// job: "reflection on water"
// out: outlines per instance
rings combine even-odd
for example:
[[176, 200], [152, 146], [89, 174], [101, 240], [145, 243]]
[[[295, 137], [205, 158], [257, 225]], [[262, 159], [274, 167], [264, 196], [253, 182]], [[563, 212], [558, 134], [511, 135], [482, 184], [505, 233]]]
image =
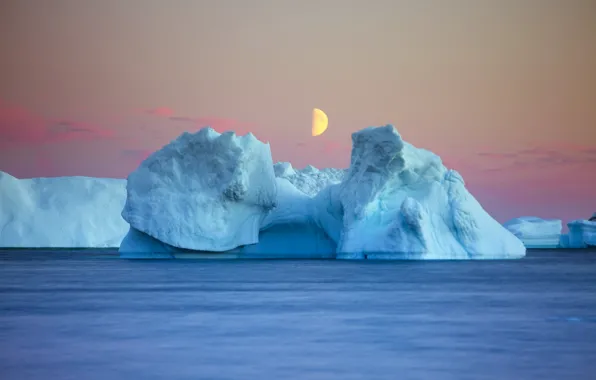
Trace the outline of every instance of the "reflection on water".
[[393, 262], [291, 261], [141, 261], [109, 260], [110, 254], [55, 252], [0, 252], [0, 376], [3, 380], [50, 379], [342, 379], [594, 379], [596, 363], [596, 252], [564, 251], [533, 252], [525, 260], [481, 262]]

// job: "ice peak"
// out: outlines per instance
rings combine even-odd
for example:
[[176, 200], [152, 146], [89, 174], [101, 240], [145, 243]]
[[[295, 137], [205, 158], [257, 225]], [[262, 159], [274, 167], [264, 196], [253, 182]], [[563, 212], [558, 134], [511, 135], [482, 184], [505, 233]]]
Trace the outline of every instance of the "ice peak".
[[274, 165], [274, 170], [276, 177], [287, 177], [291, 176], [295, 174], [295, 171], [290, 162], [279, 162]]
[[319, 169], [311, 165], [307, 165], [302, 171], [304, 173], [312, 174], [314, 173], [318, 173], [319, 171]]
[[400, 135], [392, 125], [388, 125], [379, 127], [369, 127], [352, 134], [352, 147], [350, 173], [354, 174], [358, 172], [378, 173], [395, 170], [403, 167], [403, 160], [400, 154], [404, 147], [404, 143]]

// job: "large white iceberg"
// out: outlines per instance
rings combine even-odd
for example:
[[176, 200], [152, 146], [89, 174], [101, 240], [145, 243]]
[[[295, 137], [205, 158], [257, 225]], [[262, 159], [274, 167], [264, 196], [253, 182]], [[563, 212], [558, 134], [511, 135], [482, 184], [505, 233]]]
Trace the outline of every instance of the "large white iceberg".
[[260, 226], [263, 219], [276, 204], [277, 189], [269, 145], [259, 141], [251, 134], [240, 137], [231, 132], [220, 134], [210, 128], [204, 128], [193, 134], [185, 133], [144, 160], [139, 167], [128, 176], [126, 203], [121, 216], [135, 229], [171, 246], [202, 251], [226, 251], [244, 245], [257, 243]]
[[242, 137], [229, 133], [221, 135], [208, 128], [193, 134], [185, 134], [148, 158], [129, 178], [127, 203], [122, 215], [132, 225], [120, 248], [123, 257], [162, 255], [168, 257], [219, 252], [220, 257], [305, 257], [359, 259], [484, 259], [524, 257], [525, 248], [522, 242], [487, 214], [467, 190], [460, 175], [444, 167], [438, 156], [404, 142], [392, 125], [365, 129], [352, 135], [353, 145], [350, 170], [320, 170], [310, 167], [297, 172], [287, 163], [272, 165], [269, 147], [250, 135]]
[[83, 177], [69, 177], [18, 179], [4, 172], [0, 172], [0, 247], [9, 248], [27, 248], [50, 247], [57, 248], [102, 247], [118, 247], [129, 228], [120, 215], [126, 199], [126, 180]]
[[596, 221], [590, 220], [573, 220], [567, 224], [569, 229], [568, 238], [568, 248], [577, 248], [596, 247]]
[[317, 209], [321, 226], [338, 244], [338, 258], [401, 259], [460, 259], [517, 258], [525, 255], [525, 248], [519, 240], [488, 215], [465, 187], [463, 179], [456, 171], [445, 168], [438, 156], [426, 150], [417, 148], [405, 142], [391, 124], [383, 127], [364, 129], [352, 135], [352, 149], [350, 170], [341, 183], [327, 188], [318, 195], [319, 203]]
[[536, 217], [527, 216], [525, 217], [515, 218], [505, 223], [504, 226], [522, 241], [527, 248], [557, 248], [561, 244], [562, 221], [559, 219], [544, 219]]

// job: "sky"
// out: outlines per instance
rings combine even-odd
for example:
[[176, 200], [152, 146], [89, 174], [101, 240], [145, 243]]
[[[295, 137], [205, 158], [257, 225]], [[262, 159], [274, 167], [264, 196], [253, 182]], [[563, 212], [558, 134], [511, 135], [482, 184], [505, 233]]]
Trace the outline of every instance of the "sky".
[[[20, 178], [76, 175], [125, 178], [145, 157], [182, 133], [209, 125], [219, 131], [253, 132], [260, 140], [270, 142], [274, 161], [290, 161], [296, 167], [348, 167], [353, 132], [368, 126], [393, 124], [406, 141], [439, 154], [447, 166], [461, 172], [471, 193], [500, 222], [523, 215], [567, 220], [590, 217], [596, 208], [596, 0], [321, 0], [316, 2], [288, 0], [1, 0], [0, 13], [0, 170]], [[329, 118], [329, 128], [322, 136], [310, 137], [312, 108], [324, 109]]]

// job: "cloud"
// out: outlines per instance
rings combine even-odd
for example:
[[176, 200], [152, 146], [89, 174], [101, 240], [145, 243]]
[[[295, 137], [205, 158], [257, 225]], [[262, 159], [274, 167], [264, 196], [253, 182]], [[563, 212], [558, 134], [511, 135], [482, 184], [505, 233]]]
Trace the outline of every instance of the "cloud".
[[255, 124], [240, 121], [235, 119], [216, 117], [197, 117], [175, 114], [172, 108], [166, 107], [158, 107], [154, 108], [141, 110], [143, 113], [162, 118], [165, 118], [171, 122], [188, 124], [197, 129], [203, 128], [208, 126], [221, 133], [227, 131], [233, 131], [239, 134], [243, 135], [250, 132], [254, 133]]
[[248, 123], [233, 119], [213, 117], [198, 117], [176, 116], [170, 116], [169, 120], [177, 122], [189, 123], [196, 127], [201, 128], [208, 126], [219, 132], [232, 131], [232, 130], [239, 134], [243, 134], [251, 132], [251, 128], [255, 127], [253, 123]]
[[115, 137], [115, 134], [113, 130], [99, 127], [95, 125], [84, 122], [62, 120], [52, 124], [47, 127], [47, 136], [51, 139], [58, 139], [62, 141], [67, 140], [92, 140]]
[[[73, 175], [109, 175], [124, 176], [136, 167], [154, 151], [159, 149], [181, 133], [187, 131], [192, 132], [208, 125], [220, 132], [232, 130], [241, 135], [254, 131], [252, 124], [229, 118], [176, 116], [168, 107], [161, 107], [151, 110], [139, 111], [116, 123], [118, 129], [105, 128], [101, 125], [87, 121], [68, 119], [52, 119], [25, 107], [8, 103], [0, 99], [0, 169], [20, 176]], [[148, 120], [140, 117], [149, 113], [154, 120]], [[84, 157], [84, 159], [73, 159], [73, 157]]]
[[504, 170], [504, 168], [486, 168], [482, 170], [484, 171], [483, 172], [487, 173], [496, 172], [500, 172]]
[[173, 115], [174, 115], [174, 111], [171, 108], [167, 107], [155, 107], [157, 108], [146, 109], [142, 110], [143, 113], [156, 116], [165, 117], [169, 117]]
[[585, 146], [576, 146], [571, 149], [565, 146], [561, 146], [555, 149], [545, 146], [519, 151], [517, 158], [514, 162], [514, 165], [520, 167], [534, 167], [559, 166], [577, 165], [592, 164], [596, 164], [596, 148]]
[[328, 140], [324, 140], [322, 150], [324, 154], [345, 154], [349, 155], [351, 152], [351, 146], [345, 145], [335, 141]]
[[0, 142], [5, 145], [15, 143], [31, 143], [35, 144], [66, 141], [90, 140], [115, 137], [114, 131], [84, 122], [65, 120], [50, 120], [43, 117], [30, 110], [20, 106], [10, 104], [0, 101]]
[[0, 100], [0, 142], [9, 143], [23, 141], [41, 141], [46, 133], [45, 129], [46, 123], [44, 119], [21, 106], [8, 104]]
[[198, 118], [194, 118], [182, 116], [172, 116], [168, 118], [170, 119], [169, 120], [177, 122], [182, 122], [193, 123], [193, 124], [197, 123]]
[[555, 142], [532, 147], [511, 152], [489, 152], [485, 151], [476, 153], [479, 157], [483, 157], [489, 159], [493, 162], [505, 161], [502, 166], [495, 168], [486, 168], [482, 170], [488, 172], [504, 170], [509, 170], [513, 168], [542, 168], [558, 166], [567, 166], [574, 165], [579, 166], [588, 164], [591, 165], [596, 164], [596, 146], [584, 145], [559, 142]]
[[209, 127], [220, 133], [232, 131], [237, 135], [241, 136], [250, 133], [254, 134], [258, 139], [265, 142], [268, 138], [267, 132], [257, 128], [256, 124], [233, 119], [213, 117], [199, 117], [195, 118], [191, 117], [170, 117], [170, 121], [177, 122], [185, 126], [183, 130], [198, 130], [207, 127]]
[[518, 157], [516, 153], [509, 153], [489, 152], [478, 152], [480, 153], [476, 153], [480, 156], [485, 157], [493, 159], [505, 159]]

